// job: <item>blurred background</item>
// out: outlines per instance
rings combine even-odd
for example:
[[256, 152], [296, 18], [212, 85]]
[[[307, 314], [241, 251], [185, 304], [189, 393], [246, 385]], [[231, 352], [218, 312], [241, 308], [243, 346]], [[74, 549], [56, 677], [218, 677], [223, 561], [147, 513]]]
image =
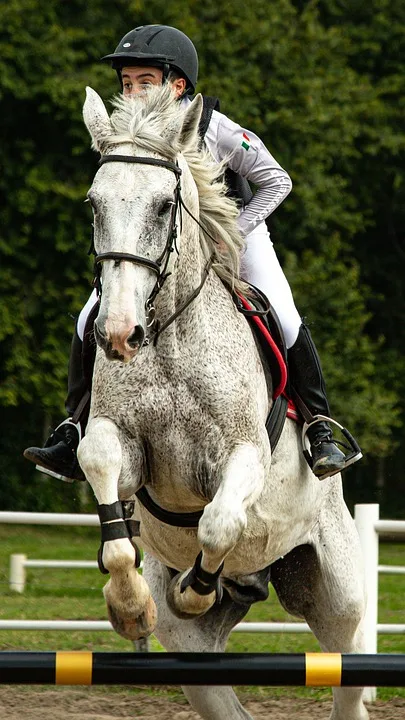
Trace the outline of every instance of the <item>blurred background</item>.
[[91, 212], [83, 202], [98, 163], [81, 117], [85, 85], [91, 85], [107, 102], [119, 89], [115, 72], [98, 60], [114, 50], [121, 37], [135, 26], [152, 23], [173, 25], [190, 36], [200, 56], [199, 92], [220, 97], [222, 112], [258, 134], [293, 179], [293, 192], [268, 221], [273, 242], [292, 286], [298, 308], [310, 326], [322, 358], [333, 415], [357, 437], [366, 458], [344, 474], [345, 495], [350, 508], [357, 502], [379, 502], [382, 517], [405, 518], [404, 428], [405, 412], [405, 228], [405, 92], [405, 2], [401, 0], [248, 0], [183, 0], [177, 4], [156, 0], [46, 0], [1, 0], [0, 63], [1, 136], [0, 209], [0, 502], [1, 510], [70, 511], [93, 510], [92, 499], [84, 484], [68, 485], [39, 474], [22, 456], [24, 447], [41, 444], [55, 425], [63, 419], [70, 340], [77, 315], [91, 291], [92, 264], [87, 254], [91, 236]]

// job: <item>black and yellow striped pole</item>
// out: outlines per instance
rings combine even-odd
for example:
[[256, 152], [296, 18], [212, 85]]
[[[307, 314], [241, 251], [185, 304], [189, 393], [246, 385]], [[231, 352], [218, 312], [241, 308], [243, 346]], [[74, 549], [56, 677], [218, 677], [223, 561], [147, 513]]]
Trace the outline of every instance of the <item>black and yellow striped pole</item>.
[[117, 685], [126, 684], [149, 685], [241, 685], [282, 686], [359, 686], [398, 687], [405, 686], [405, 655], [395, 654], [362, 655], [331, 653], [281, 654], [190, 653], [117, 653], [63, 652], [0, 652], [0, 684]]

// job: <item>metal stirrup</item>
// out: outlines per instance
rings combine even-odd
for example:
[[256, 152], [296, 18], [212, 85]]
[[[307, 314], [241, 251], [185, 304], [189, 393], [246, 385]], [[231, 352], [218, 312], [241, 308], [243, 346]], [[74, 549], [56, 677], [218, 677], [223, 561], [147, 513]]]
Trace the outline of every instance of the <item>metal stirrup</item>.
[[349, 444], [349, 453], [345, 457], [345, 463], [342, 469], [335, 472], [324, 473], [326, 474], [319, 477], [323, 479], [342, 471], [362, 458], [362, 452], [360, 447], [355, 439], [348, 430], [335, 420], [327, 416], [321, 415], [314, 415], [310, 422], [305, 421], [303, 425], [301, 438], [304, 456], [312, 470], [312, 457], [308, 449], [305, 441], [307, 435], [308, 429], [319, 422], [326, 422], [337, 426]]

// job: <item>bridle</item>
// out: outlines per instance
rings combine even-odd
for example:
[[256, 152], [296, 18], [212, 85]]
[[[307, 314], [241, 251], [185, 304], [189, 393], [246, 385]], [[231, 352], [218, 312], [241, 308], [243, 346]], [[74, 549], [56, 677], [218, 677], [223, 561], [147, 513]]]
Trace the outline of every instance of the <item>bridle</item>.
[[158, 337], [184, 310], [197, 296], [205, 283], [214, 260], [214, 253], [210, 256], [203, 269], [201, 281], [199, 285], [166, 321], [161, 325], [155, 316], [154, 301], [170, 274], [168, 269], [171, 253], [176, 250], [177, 231], [176, 218], [178, 210], [182, 208], [200, 225], [199, 221], [192, 214], [184, 204], [181, 194], [180, 178], [182, 171], [177, 163], [155, 158], [120, 155], [102, 155], [99, 161], [100, 166], [108, 162], [123, 162], [150, 165], [166, 168], [175, 174], [177, 180], [174, 195], [167, 238], [163, 251], [156, 261], [130, 253], [112, 252], [97, 254], [95, 250], [93, 238], [89, 253], [94, 255], [95, 269], [95, 285], [99, 300], [102, 292], [101, 277], [101, 264], [107, 260], [113, 260], [118, 263], [123, 260], [149, 268], [157, 274], [157, 279], [153, 289], [146, 302], [146, 309], [150, 333], [143, 344], [148, 344], [152, 340], [155, 345]]

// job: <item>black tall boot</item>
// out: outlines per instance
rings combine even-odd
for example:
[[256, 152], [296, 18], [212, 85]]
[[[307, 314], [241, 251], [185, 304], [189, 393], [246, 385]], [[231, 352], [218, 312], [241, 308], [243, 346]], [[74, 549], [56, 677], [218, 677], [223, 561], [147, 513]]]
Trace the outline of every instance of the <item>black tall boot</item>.
[[[298, 408], [303, 412], [306, 422], [312, 416], [320, 415], [330, 417], [329, 405], [327, 400], [324, 380], [319, 357], [307, 325], [302, 324], [295, 344], [288, 351], [288, 364], [292, 389], [294, 394], [298, 396], [297, 400]], [[335, 474], [343, 469], [346, 465], [346, 456], [336, 445], [329, 424], [325, 421], [319, 421], [309, 427], [307, 433], [311, 447], [311, 460], [312, 471], [320, 478]]]
[[90, 401], [90, 394], [83, 370], [82, 355], [82, 343], [75, 328], [74, 336], [72, 340], [68, 374], [68, 392], [65, 405], [69, 418], [61, 423], [52, 433], [46, 442], [43, 448], [37, 447], [27, 448], [24, 452], [24, 457], [54, 474], [68, 480], [86, 480], [77, 460], [76, 451], [86, 424], [88, 417]]

